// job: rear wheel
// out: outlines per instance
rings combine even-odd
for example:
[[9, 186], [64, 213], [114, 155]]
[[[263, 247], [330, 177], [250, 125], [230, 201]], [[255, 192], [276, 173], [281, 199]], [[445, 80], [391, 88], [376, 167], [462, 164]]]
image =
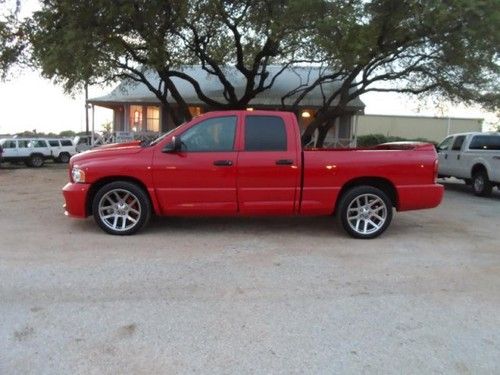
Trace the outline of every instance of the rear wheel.
[[385, 192], [372, 186], [359, 186], [346, 191], [343, 195], [339, 204], [338, 215], [338, 219], [348, 234], [355, 238], [365, 239], [369, 239], [377, 237], [385, 231], [389, 225], [392, 219], [392, 203]]
[[33, 154], [35, 155], [31, 155], [29, 161], [29, 166], [36, 168], [39, 168], [43, 166], [44, 162], [44, 160], [42, 156], [37, 154]]
[[104, 186], [98, 191], [93, 200], [93, 215], [96, 222], [103, 230], [111, 234], [118, 235], [128, 235], [133, 234], [140, 230], [149, 220], [151, 215], [151, 205], [148, 197], [144, 191], [138, 186], [132, 183], [123, 181], [115, 181]]
[[58, 161], [62, 163], [68, 163], [70, 159], [70, 155], [67, 153], [61, 153], [58, 158]]
[[493, 186], [489, 180], [487, 173], [484, 170], [480, 170], [474, 174], [472, 181], [472, 185], [474, 193], [477, 196], [487, 196], [491, 195]]

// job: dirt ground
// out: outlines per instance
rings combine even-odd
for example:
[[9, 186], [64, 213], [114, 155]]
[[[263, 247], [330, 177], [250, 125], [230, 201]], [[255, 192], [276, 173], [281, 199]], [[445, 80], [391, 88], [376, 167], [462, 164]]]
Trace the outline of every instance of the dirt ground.
[[476, 198], [462, 183], [447, 183], [444, 202], [438, 209], [396, 214], [392, 225], [380, 239], [368, 241], [353, 240], [336, 228], [331, 218], [224, 219], [176, 218], [155, 219], [146, 230], [133, 237], [106, 236], [91, 220], [75, 220], [63, 216], [61, 188], [67, 181], [65, 166], [52, 165], [36, 170], [19, 167], [0, 169], [0, 374], [235, 373], [325, 373], [500, 374], [500, 192], [489, 198]]

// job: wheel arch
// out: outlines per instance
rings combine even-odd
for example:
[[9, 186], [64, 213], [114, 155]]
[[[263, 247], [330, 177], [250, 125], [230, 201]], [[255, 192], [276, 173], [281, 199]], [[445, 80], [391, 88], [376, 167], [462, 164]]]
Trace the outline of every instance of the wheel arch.
[[480, 162], [476, 162], [473, 166], [471, 170], [471, 177], [472, 177], [477, 173], [481, 171], [484, 171], [489, 176], [487, 168], [484, 164]]
[[100, 179], [94, 182], [91, 186], [88, 192], [86, 200], [86, 215], [90, 215], [92, 212], [92, 203], [95, 196], [99, 189], [105, 185], [112, 182], [116, 182], [120, 181], [132, 183], [136, 185], [142, 189], [145, 193], [149, 200], [154, 213], [157, 214], [157, 205], [155, 199], [151, 195], [145, 183], [142, 181], [140, 179], [128, 176], [108, 176]]
[[350, 180], [344, 184], [339, 193], [336, 200], [335, 207], [333, 213], [336, 214], [340, 202], [344, 194], [352, 188], [365, 185], [374, 187], [379, 189], [386, 193], [394, 207], [398, 207], [398, 196], [397, 191], [393, 183], [389, 180], [385, 178], [381, 177], [361, 177]]

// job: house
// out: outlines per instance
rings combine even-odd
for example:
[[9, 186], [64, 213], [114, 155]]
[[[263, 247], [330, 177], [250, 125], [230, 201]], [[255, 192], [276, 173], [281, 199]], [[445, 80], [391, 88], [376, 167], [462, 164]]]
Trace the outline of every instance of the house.
[[[163, 121], [160, 100], [143, 84], [124, 79], [112, 92], [107, 95], [87, 100], [91, 105], [105, 107], [113, 110], [113, 131], [118, 132], [155, 133], [163, 133], [174, 127], [173, 120], [169, 117]], [[276, 77], [275, 81], [271, 88], [256, 96], [249, 104], [247, 110], [258, 109], [276, 110], [283, 109], [282, 98], [288, 93], [302, 85], [312, 84], [321, 72], [320, 67], [296, 67], [284, 69], [278, 65], [272, 65], [268, 67], [269, 75], [266, 82]], [[355, 116], [363, 112], [364, 108], [363, 102], [358, 98], [350, 102], [344, 114], [336, 120], [326, 140], [326, 144], [349, 146], [354, 141], [353, 133]], [[340, 82], [333, 82], [311, 91], [301, 102], [296, 112], [301, 129], [305, 129], [312, 119], [316, 110], [322, 105], [323, 95], [332, 92], [339, 87]], [[208, 73], [198, 65], [182, 67], [183, 72], [196, 79], [204, 93], [213, 99], [224, 102], [223, 87], [218, 78]], [[191, 115], [196, 116], [211, 110], [205, 103], [200, 100], [191, 84], [184, 80], [177, 78], [172, 78], [177, 88], [188, 104]], [[240, 97], [243, 93], [246, 81], [239, 71], [228, 65], [225, 72]], [[149, 81], [157, 85], [159, 80], [155, 72], [145, 72]], [[285, 111], [299, 94], [297, 93], [285, 102]], [[169, 97], [170, 104], [175, 102]]]
[[[482, 119], [474, 118], [470, 119], [441, 117], [377, 115], [364, 115], [365, 104], [358, 98], [350, 102], [344, 114], [336, 119], [325, 141], [325, 146], [334, 147], [344, 147], [355, 146], [357, 136], [369, 134], [380, 134], [410, 139], [423, 138], [437, 142], [452, 133], [482, 130]], [[155, 135], [164, 133], [173, 128], [174, 124], [168, 112], [162, 111], [160, 100], [143, 84], [128, 80], [124, 80], [108, 95], [87, 100], [91, 105], [105, 107], [113, 110], [113, 132], [121, 132], [121, 137], [126, 140], [136, 135], [146, 134]], [[269, 75], [266, 82], [277, 76], [271, 88], [258, 95], [249, 103], [247, 110], [258, 109], [277, 110], [289, 108], [298, 92], [282, 104], [282, 97], [303, 85], [311, 84], [321, 74], [320, 67], [296, 67], [284, 69], [278, 65], [268, 66]], [[334, 81], [310, 92], [301, 102], [296, 112], [302, 132], [312, 120], [317, 109], [321, 107], [324, 95], [328, 95], [339, 87], [341, 81]], [[223, 95], [223, 87], [217, 77], [208, 73], [198, 65], [190, 65], [181, 67], [183, 72], [196, 79], [205, 94], [216, 101], [225, 102]], [[178, 90], [188, 104], [192, 115], [197, 116], [212, 109], [199, 99], [193, 87], [187, 81], [177, 78], [172, 78]], [[237, 69], [228, 65], [225, 69], [226, 75], [239, 96], [243, 95], [245, 79]], [[155, 72], [145, 72], [149, 81], [156, 85], [160, 82]], [[162, 113], [167, 113], [167, 118], [162, 120]], [[169, 103], [176, 103], [169, 97]]]

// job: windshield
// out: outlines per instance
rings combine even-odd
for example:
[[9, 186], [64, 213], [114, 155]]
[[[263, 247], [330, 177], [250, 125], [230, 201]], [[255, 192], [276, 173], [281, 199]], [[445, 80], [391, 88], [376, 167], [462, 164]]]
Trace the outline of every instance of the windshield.
[[162, 135], [149, 143], [147, 146], [152, 146], [157, 144], [163, 140], [163, 139], [169, 135], [175, 130], [176, 130], [180, 127], [184, 126], [187, 123], [182, 123], [184, 124], [179, 125], [179, 127], [177, 127]]

